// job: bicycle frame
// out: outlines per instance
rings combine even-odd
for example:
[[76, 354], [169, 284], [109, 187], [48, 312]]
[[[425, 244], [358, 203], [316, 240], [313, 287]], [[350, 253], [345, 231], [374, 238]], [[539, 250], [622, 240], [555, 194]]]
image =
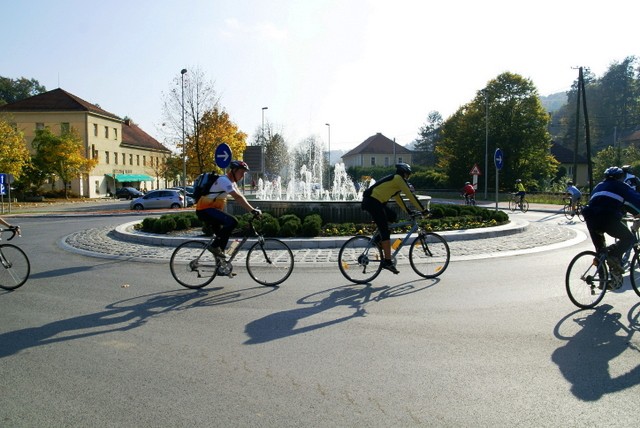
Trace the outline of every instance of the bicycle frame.
[[[406, 234], [399, 245], [392, 251], [391, 256], [395, 258], [402, 248], [409, 242], [411, 238], [414, 233], [419, 232], [420, 228], [419, 223], [418, 225], [417, 217], [413, 217], [411, 221], [405, 221], [393, 223], [389, 223], [389, 229], [394, 229], [403, 227], [407, 226], [411, 226], [411, 228]], [[372, 242], [375, 242], [375, 238], [380, 236], [380, 232], [377, 228], [372, 237]]]

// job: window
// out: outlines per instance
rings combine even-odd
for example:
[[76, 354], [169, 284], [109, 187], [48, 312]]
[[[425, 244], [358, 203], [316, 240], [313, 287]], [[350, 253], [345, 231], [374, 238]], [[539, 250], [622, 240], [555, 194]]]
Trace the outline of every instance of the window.
[[402, 163], [404, 162], [402, 157], [398, 157], [397, 160], [398, 163]]
[[136, 165], [139, 166], [140, 164], [140, 155], [136, 155]]
[[132, 165], [133, 165], [133, 154], [130, 154], [129, 157], [129, 164]]
[[126, 157], [125, 153], [122, 153], [122, 164], [125, 165], [126, 163]]
[[147, 156], [143, 155], [143, 166], [146, 166], [146, 157]]
[[385, 157], [384, 160], [384, 166], [389, 166], [389, 157]]
[[105, 163], [108, 164], [110, 163], [110, 160], [109, 151], [105, 151]]
[[114, 162], [117, 166], [118, 162], [118, 153], [116, 152], [114, 152]]
[[70, 131], [70, 125], [68, 122], [65, 122], [61, 123], [61, 133], [64, 134], [68, 134]]
[[36, 130], [43, 130], [45, 128], [44, 123], [36, 123]]
[[376, 159], [373, 155], [371, 158], [371, 166], [375, 166], [376, 164]]
[[109, 127], [107, 126], [104, 127], [104, 133], [105, 131], [104, 137], [107, 138], [109, 137]]
[[113, 128], [114, 134], [114, 139], [117, 140], [118, 136], [117, 132], [117, 128]]
[[94, 132], [94, 136], [98, 137], [98, 124], [93, 124]]

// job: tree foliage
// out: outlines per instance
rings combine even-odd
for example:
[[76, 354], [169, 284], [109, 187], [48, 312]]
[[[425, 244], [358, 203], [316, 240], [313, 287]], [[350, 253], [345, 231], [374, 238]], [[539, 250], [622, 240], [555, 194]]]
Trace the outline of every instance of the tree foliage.
[[276, 126], [269, 122], [264, 125], [264, 133], [262, 128], [258, 128], [254, 135], [253, 146], [264, 146], [264, 161], [265, 173], [270, 176], [277, 175], [287, 175], [290, 161], [289, 147], [285, 140], [281, 131], [276, 130]]
[[[462, 107], [443, 124], [441, 139], [436, 148], [439, 166], [447, 172], [451, 184], [462, 183], [469, 180], [469, 172], [474, 164], [482, 165], [487, 150], [491, 160], [496, 149], [500, 148], [504, 155], [504, 167], [500, 174], [502, 187], [510, 187], [516, 178], [521, 178], [528, 188], [536, 186], [538, 181], [552, 177], [557, 169], [558, 163], [550, 153], [551, 139], [547, 131], [548, 117], [541, 104], [536, 89], [531, 81], [516, 74], [505, 72], [489, 82], [486, 88], [478, 92], [474, 100]], [[490, 167], [488, 171], [483, 171], [488, 177], [489, 184], [495, 182], [495, 169]], [[488, 151], [485, 143], [486, 121], [486, 108], [489, 112], [488, 131]]]
[[0, 105], [11, 103], [39, 94], [46, 92], [46, 88], [34, 79], [28, 79], [24, 77], [13, 79], [0, 76]]
[[26, 146], [26, 142], [22, 133], [14, 128], [7, 120], [0, 118], [0, 141], [2, 147], [0, 151], [0, 172], [13, 175], [17, 181], [22, 174], [23, 170], [30, 163], [30, 154]]
[[435, 166], [436, 164], [435, 148], [440, 138], [440, 133], [443, 122], [443, 119], [439, 112], [433, 111], [428, 114], [427, 121], [419, 130], [419, 135], [414, 146], [415, 154], [413, 159], [415, 164], [430, 166]]
[[49, 128], [44, 128], [36, 132], [36, 136], [32, 143], [36, 151], [34, 158], [34, 163], [38, 166], [40, 170], [48, 174], [57, 176], [64, 184], [65, 197], [68, 197], [67, 193], [68, 185], [73, 179], [78, 178], [84, 173], [90, 172], [97, 164], [99, 160], [86, 157], [85, 150], [82, 140], [74, 129], [59, 136], [53, 134]]

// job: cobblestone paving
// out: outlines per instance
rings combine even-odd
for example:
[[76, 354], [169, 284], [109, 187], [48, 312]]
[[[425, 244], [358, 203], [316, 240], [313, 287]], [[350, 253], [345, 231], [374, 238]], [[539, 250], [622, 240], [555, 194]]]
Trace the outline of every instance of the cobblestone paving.
[[[566, 225], [556, 224], [531, 222], [527, 228], [522, 232], [504, 236], [461, 241], [449, 242], [452, 260], [463, 258], [481, 258], [512, 254], [516, 251], [530, 250], [554, 244], [561, 244], [576, 238], [578, 232]], [[159, 246], [129, 242], [115, 237], [111, 228], [96, 228], [79, 231], [64, 238], [63, 243], [69, 250], [92, 256], [101, 257], [131, 259], [139, 261], [149, 261], [164, 262], [168, 261], [174, 249], [173, 247]], [[297, 249], [293, 250], [295, 263], [336, 264], [339, 249]], [[239, 255], [233, 263], [239, 263], [243, 262], [246, 251], [240, 251]], [[398, 263], [406, 262], [403, 257], [399, 257]]]

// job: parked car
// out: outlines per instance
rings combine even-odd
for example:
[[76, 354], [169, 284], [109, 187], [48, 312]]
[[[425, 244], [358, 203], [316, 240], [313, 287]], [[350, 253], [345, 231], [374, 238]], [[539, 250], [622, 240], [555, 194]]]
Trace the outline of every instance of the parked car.
[[[131, 201], [130, 205], [130, 209], [138, 210], [138, 211], [147, 209], [180, 208], [184, 206], [184, 197], [179, 190], [169, 189], [164, 189], [162, 190], [158, 190], [150, 191], [143, 196]], [[192, 206], [195, 201], [191, 198], [187, 197], [187, 206]]]
[[[187, 185], [185, 188], [186, 188], [186, 192], [187, 196], [192, 197], [193, 197], [194, 187], [194, 186]], [[180, 186], [178, 187], [171, 187], [170, 189], [178, 190], [182, 191], [184, 187]]]
[[134, 199], [144, 195], [142, 192], [132, 187], [121, 187], [116, 190], [116, 197], [119, 198], [124, 198], [128, 200]]

